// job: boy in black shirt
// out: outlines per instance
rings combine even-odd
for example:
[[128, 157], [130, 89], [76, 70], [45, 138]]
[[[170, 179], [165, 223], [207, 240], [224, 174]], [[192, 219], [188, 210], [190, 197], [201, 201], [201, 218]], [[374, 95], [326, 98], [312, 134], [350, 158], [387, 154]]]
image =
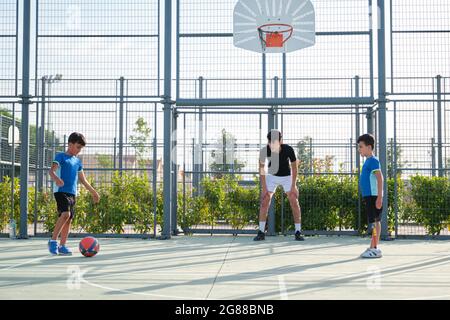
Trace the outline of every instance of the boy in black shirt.
[[[283, 144], [281, 131], [273, 130], [267, 135], [268, 145], [260, 151], [259, 168], [262, 188], [258, 235], [253, 240], [258, 241], [265, 240], [265, 228], [270, 204], [277, 187], [281, 185], [287, 195], [291, 206], [295, 224], [295, 240], [299, 241], [303, 241], [304, 239], [301, 233], [301, 210], [298, 201], [299, 192], [296, 185], [297, 175], [297, 159], [293, 148], [287, 144]], [[265, 165], [267, 159], [268, 161], [268, 175], [265, 171]]]

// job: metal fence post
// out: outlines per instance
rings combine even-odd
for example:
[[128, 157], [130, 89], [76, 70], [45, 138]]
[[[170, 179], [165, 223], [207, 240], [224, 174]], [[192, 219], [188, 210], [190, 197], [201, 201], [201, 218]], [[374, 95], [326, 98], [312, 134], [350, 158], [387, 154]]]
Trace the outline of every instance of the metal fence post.
[[164, 49], [165, 54], [164, 73], [164, 124], [164, 170], [163, 177], [164, 183], [163, 187], [164, 207], [164, 221], [161, 239], [165, 240], [171, 238], [171, 207], [172, 198], [171, 191], [171, 173], [172, 169], [171, 148], [172, 130], [171, 126], [172, 120], [172, 110], [173, 102], [171, 101], [172, 69], [172, 60], [171, 56], [172, 48], [172, 0], [165, 0], [165, 26]]
[[373, 114], [374, 110], [373, 107], [369, 107], [368, 106], [366, 115], [367, 123], [367, 133], [374, 135], [375, 134], [374, 125], [374, 119]]
[[[360, 188], [359, 179], [361, 172], [361, 157], [359, 153], [359, 149], [357, 141], [361, 134], [360, 129], [361, 131], [360, 106], [356, 104], [355, 108], [356, 112], [355, 119], [355, 144], [354, 148], [356, 148], [355, 156], [356, 158], [356, 168], [357, 172], [358, 190], [358, 202], [357, 206], [358, 214], [358, 231], [361, 227], [361, 192]], [[355, 75], [355, 97], [360, 97], [360, 77]]]
[[47, 80], [44, 76], [41, 80], [41, 87], [42, 85], [41, 92], [41, 126], [39, 132], [40, 139], [39, 140], [39, 145], [38, 149], [40, 149], [38, 155], [39, 169], [41, 170], [38, 175], [39, 179], [38, 180], [38, 190], [41, 191], [43, 190], [44, 176], [44, 171], [43, 171], [45, 164], [45, 152], [46, 148], [45, 143], [45, 126], [46, 104], [46, 86]]
[[12, 128], [13, 126], [12, 135], [12, 142], [11, 163], [11, 215], [10, 219], [13, 220], [14, 218], [14, 211], [15, 201], [14, 197], [15, 191], [15, 179], [16, 173], [15, 175], [16, 170], [15, 149], [16, 148], [15, 141], [16, 122], [15, 119], [15, 103], [13, 103], [13, 107]]
[[153, 212], [154, 217], [153, 229], [154, 235], [156, 238], [157, 218], [157, 181], [158, 177], [157, 172], [158, 168], [157, 163], [157, 125], [158, 121], [157, 116], [157, 107], [159, 106], [155, 103], [154, 125], [154, 129], [153, 150], [153, 181], [152, 185], [153, 193]]
[[[268, 222], [268, 235], [273, 237], [276, 233], [276, 225], [275, 227], [276, 222], [275, 213], [276, 215], [275, 208], [275, 196], [271, 199], [271, 203], [269, 207]], [[277, 106], [272, 106], [272, 107], [269, 111], [269, 126], [268, 130], [270, 133], [270, 130], [279, 128], [278, 127], [278, 117]], [[276, 77], [272, 80], [274, 80], [274, 98], [278, 98], [278, 91], [279, 79], [280, 78]]]
[[397, 144], [397, 104], [398, 103], [394, 102], [394, 128], [393, 149], [394, 147], [393, 154], [393, 163], [394, 185], [394, 200], [395, 222], [395, 238], [398, 238], [398, 232], [399, 234], [398, 225], [399, 225], [398, 218], [399, 211], [398, 198], [398, 186], [397, 175], [398, 171]]
[[116, 151], [117, 143], [117, 139], [118, 138], [114, 137], [113, 142], [113, 169], [116, 170], [117, 166], [117, 149]]
[[432, 176], [435, 177], [436, 177], [437, 170], [436, 169], [436, 155], [435, 142], [435, 138], [431, 138], [431, 156], [432, 172]]
[[178, 208], [177, 197], [178, 187], [177, 189], [178, 177], [178, 172], [177, 149], [177, 121], [178, 115], [176, 111], [174, 111], [172, 121], [173, 119], [173, 128], [172, 151], [173, 160], [172, 167], [173, 172], [172, 181], [172, 217], [171, 222], [172, 226], [171, 227], [173, 235], [178, 235], [177, 222], [177, 212]]
[[30, 100], [29, 83], [30, 85], [30, 39], [31, 27], [30, 23], [31, 19], [31, 1], [24, 1], [23, 6], [23, 37], [22, 42], [23, 52], [22, 75], [22, 92], [20, 104], [22, 105], [22, 109], [21, 156], [20, 185], [20, 238], [24, 239], [28, 238], [28, 192], [29, 170], [29, 106], [32, 102]]
[[[193, 180], [195, 191], [195, 195], [200, 195], [200, 176], [201, 178], [200, 172], [203, 171], [203, 151], [202, 153], [203, 147], [203, 132], [204, 128], [203, 123], [203, 109], [201, 106], [199, 109], [199, 114], [198, 135], [199, 133], [197, 144], [194, 145], [194, 150], [193, 150], [195, 154], [194, 159], [194, 173]], [[200, 76], [198, 80], [199, 84], [199, 91], [198, 93], [199, 99], [203, 99], [204, 95], [204, 78]]]
[[442, 76], [438, 75], [436, 78], [437, 82], [437, 145], [438, 151], [437, 149], [438, 165], [438, 173], [439, 177], [444, 177], [444, 170], [443, 147], [443, 137], [442, 112], [443, 108], [442, 99]]
[[124, 130], [124, 89], [125, 81], [124, 77], [119, 78], [120, 83], [120, 87], [119, 92], [120, 96], [119, 111], [119, 142], [118, 146], [119, 168], [119, 174], [122, 175], [123, 163], [123, 156], [124, 136], [123, 138]]
[[378, 0], [379, 18], [380, 25], [378, 27], [378, 74], [379, 96], [379, 106], [378, 115], [379, 119], [378, 123], [379, 141], [379, 157], [381, 165], [383, 177], [384, 177], [384, 187], [382, 223], [381, 237], [384, 239], [388, 239], [388, 207], [387, 160], [387, 124], [386, 120], [387, 116], [386, 99], [386, 58], [385, 51], [386, 53], [385, 32], [385, 0]]

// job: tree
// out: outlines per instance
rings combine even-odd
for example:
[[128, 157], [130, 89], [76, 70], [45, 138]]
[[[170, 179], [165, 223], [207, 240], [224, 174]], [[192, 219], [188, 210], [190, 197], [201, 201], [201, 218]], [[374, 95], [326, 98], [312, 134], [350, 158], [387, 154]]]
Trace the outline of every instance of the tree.
[[[394, 141], [392, 138], [388, 144], [387, 151], [387, 172], [388, 178], [394, 178], [394, 147]], [[407, 161], [402, 161], [403, 150], [399, 144], [397, 144], [396, 148], [396, 152], [397, 168], [405, 168], [408, 163]], [[402, 174], [400, 173], [402, 172], [398, 173], [396, 174]]]
[[143, 168], [146, 162], [145, 157], [151, 150], [151, 146], [147, 145], [149, 138], [150, 138], [151, 130], [146, 122], [143, 117], [139, 117], [135, 123], [135, 128], [133, 129], [133, 133], [130, 137], [131, 144], [135, 150], [138, 164], [138, 167]]
[[307, 136], [300, 140], [297, 144], [298, 174], [323, 173], [331, 173], [333, 170], [333, 164], [335, 157], [330, 155], [325, 156], [323, 159], [314, 157], [314, 153], [312, 143], [312, 138]]
[[[218, 147], [211, 152], [211, 157], [213, 160], [210, 164], [210, 168], [212, 171], [231, 172], [240, 172], [244, 168], [246, 164], [238, 160], [236, 152], [236, 138], [232, 134], [228, 132], [224, 129], [222, 129], [221, 136], [217, 140], [216, 146]], [[218, 174], [214, 177], [222, 177], [222, 174]]]
[[305, 137], [297, 143], [297, 156], [299, 165], [298, 167], [298, 171], [300, 174], [304, 174], [309, 173], [312, 171], [313, 155], [313, 151], [311, 146], [312, 142], [312, 138], [307, 136], [308, 137]]

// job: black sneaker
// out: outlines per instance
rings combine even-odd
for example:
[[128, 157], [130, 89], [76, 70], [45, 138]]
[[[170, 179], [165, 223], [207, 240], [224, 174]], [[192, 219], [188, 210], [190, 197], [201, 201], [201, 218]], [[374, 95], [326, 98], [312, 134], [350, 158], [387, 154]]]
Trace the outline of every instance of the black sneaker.
[[295, 240], [298, 241], [303, 241], [305, 240], [300, 231], [297, 231], [295, 234]]
[[257, 235], [254, 239], [254, 241], [260, 241], [265, 240], [265, 233], [261, 231], [260, 232], [259, 230]]

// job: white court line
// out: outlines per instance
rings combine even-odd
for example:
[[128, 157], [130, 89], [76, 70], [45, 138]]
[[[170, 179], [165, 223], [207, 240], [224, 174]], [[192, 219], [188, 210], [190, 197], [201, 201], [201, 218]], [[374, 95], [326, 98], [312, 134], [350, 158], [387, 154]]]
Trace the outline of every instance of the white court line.
[[187, 297], [173, 296], [166, 295], [154, 294], [139, 292], [134, 292], [129, 290], [123, 289], [114, 288], [100, 285], [93, 283], [90, 282], [82, 278], [81, 282], [93, 287], [95, 287], [106, 290], [119, 292], [126, 293], [134, 295], [148, 296], [164, 298], [169, 298], [183, 300], [196, 300], [200, 298]]
[[280, 298], [282, 300], [288, 300], [288, 295], [285, 283], [284, 276], [280, 275], [278, 277], [279, 284]]

